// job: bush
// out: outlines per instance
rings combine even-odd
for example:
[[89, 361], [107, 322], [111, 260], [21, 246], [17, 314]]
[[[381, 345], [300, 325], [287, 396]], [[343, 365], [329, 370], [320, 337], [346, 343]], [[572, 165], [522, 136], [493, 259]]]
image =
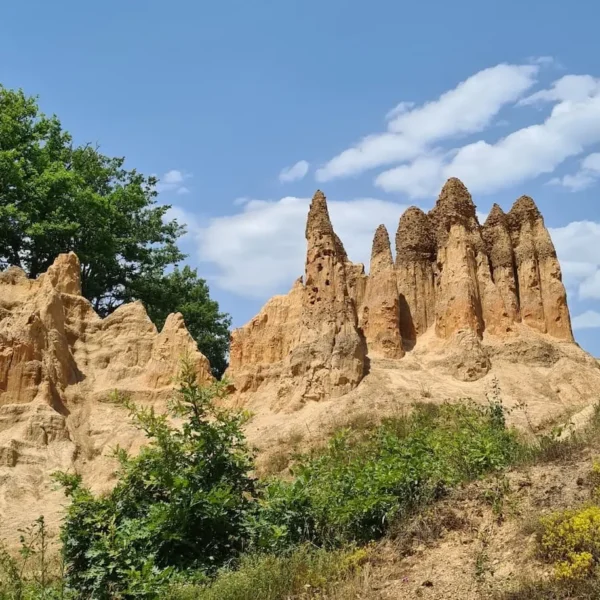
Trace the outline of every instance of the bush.
[[206, 387], [198, 386], [192, 366], [186, 363], [183, 368], [179, 388], [169, 408], [173, 416], [183, 418], [183, 424], [179, 429], [172, 426], [165, 415], [158, 415], [151, 409], [138, 408], [125, 398], [119, 399], [130, 411], [139, 427], [148, 435], [149, 443], [137, 457], [129, 457], [125, 451], [117, 449], [116, 454], [120, 462], [117, 485], [108, 495], [96, 497], [82, 484], [80, 476], [57, 474], [71, 500], [61, 534], [68, 584], [82, 596], [92, 598], [110, 598], [119, 595], [151, 596], [177, 572], [190, 569], [210, 574], [235, 557], [247, 546], [250, 537], [249, 516], [254, 510], [257, 493], [254, 481], [248, 476], [253, 463], [241, 431], [243, 416], [223, 412], [212, 405], [212, 399], [223, 393], [223, 384], [216, 383]]
[[554, 565], [554, 571], [557, 579], [571, 580], [583, 579], [591, 575], [598, 564], [600, 557], [600, 506], [588, 506], [580, 509], [570, 509], [557, 512], [541, 519], [540, 548], [543, 557]]
[[301, 458], [293, 469], [296, 480], [289, 482], [274, 480], [267, 487], [258, 524], [258, 546], [277, 550], [288, 545], [305, 541], [328, 546], [350, 541], [362, 542], [378, 538], [386, 531], [390, 523], [442, 495], [450, 487], [492, 471], [499, 471], [509, 464], [519, 452], [519, 445], [513, 432], [506, 429], [501, 407], [494, 404], [482, 407], [472, 403], [417, 406], [411, 416], [386, 421], [365, 439], [356, 441], [348, 430], [339, 432], [320, 456]]

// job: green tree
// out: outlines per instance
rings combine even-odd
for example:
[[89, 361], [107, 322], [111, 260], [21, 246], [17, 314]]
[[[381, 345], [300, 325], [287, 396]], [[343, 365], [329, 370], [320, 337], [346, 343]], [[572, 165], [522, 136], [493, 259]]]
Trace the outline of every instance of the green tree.
[[185, 266], [181, 269], [177, 268], [161, 278], [152, 278], [138, 281], [134, 293], [143, 298], [149, 315], [157, 327], [161, 328], [170, 312], [182, 312], [188, 330], [205, 356], [209, 359], [213, 373], [217, 377], [221, 377], [227, 366], [226, 358], [229, 345], [229, 329], [231, 322], [229, 315], [220, 312], [218, 303], [210, 298], [209, 291], [206, 281], [198, 277], [196, 269]]
[[82, 483], [80, 477], [62, 473], [55, 475], [71, 498], [61, 533], [68, 585], [82, 597], [91, 598], [155, 595], [160, 585], [178, 572], [194, 570], [210, 574], [240, 553], [250, 539], [251, 525], [258, 496], [254, 480], [250, 477], [253, 461], [241, 430], [245, 415], [226, 412], [213, 406], [212, 399], [224, 394], [224, 384], [218, 382], [206, 387], [198, 386], [193, 368], [186, 362], [182, 371], [179, 388], [170, 406], [172, 416], [182, 419], [183, 424], [179, 429], [173, 426], [166, 415], [158, 415], [150, 408], [140, 408], [125, 398], [117, 399], [127, 407], [138, 425], [147, 435], [148, 443], [135, 458], [118, 449], [116, 453], [121, 465], [116, 486], [108, 495], [95, 496]]
[[186, 229], [176, 221], [165, 219], [170, 206], [157, 204], [156, 179], [124, 168], [124, 159], [107, 157], [90, 145], [75, 146], [69, 133], [63, 130], [58, 117], [48, 117], [40, 111], [36, 99], [0, 86], [0, 268], [18, 264], [31, 277], [36, 277], [50, 266], [59, 253], [74, 251], [80, 259], [82, 268], [82, 291], [101, 315], [107, 315], [124, 302], [139, 298], [144, 302], [151, 317], [160, 327], [168, 313], [178, 310], [183, 313], [192, 334], [213, 365], [215, 374], [220, 375], [226, 367], [229, 317], [219, 312], [217, 303], [210, 299], [207, 284], [188, 268], [167, 275], [165, 271], [185, 258], [175, 243]]

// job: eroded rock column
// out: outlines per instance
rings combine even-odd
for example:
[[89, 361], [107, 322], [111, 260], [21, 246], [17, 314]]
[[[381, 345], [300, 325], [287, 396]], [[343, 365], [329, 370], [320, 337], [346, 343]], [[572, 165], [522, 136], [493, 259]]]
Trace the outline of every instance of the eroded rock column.
[[389, 237], [387, 230], [384, 225], [380, 225], [377, 229], [374, 237], [371, 256], [370, 268], [364, 300], [361, 307], [359, 323], [363, 330], [366, 339], [368, 352], [370, 357], [401, 358], [404, 354], [400, 329], [400, 308], [399, 297]]

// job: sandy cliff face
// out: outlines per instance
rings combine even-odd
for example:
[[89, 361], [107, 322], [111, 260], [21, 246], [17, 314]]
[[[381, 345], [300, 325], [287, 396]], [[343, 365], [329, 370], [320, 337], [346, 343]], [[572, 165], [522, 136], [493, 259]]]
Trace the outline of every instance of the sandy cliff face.
[[324, 195], [318, 191], [311, 204], [306, 231], [307, 251], [305, 279], [297, 282], [289, 295], [270, 300], [258, 317], [233, 333], [229, 374], [241, 403], [247, 390], [265, 397], [278, 397], [272, 408], [299, 408], [298, 400], [321, 400], [345, 394], [356, 388], [368, 372], [371, 359], [394, 359], [401, 370], [405, 353], [418, 349], [421, 338], [427, 333], [429, 357], [439, 356], [448, 374], [460, 381], [476, 381], [491, 372], [498, 342], [509, 344], [531, 339], [530, 332], [547, 335], [546, 343], [573, 340], [565, 291], [554, 247], [538, 209], [529, 197], [520, 198], [507, 215], [496, 204], [483, 227], [479, 224], [471, 194], [457, 178], [446, 182], [433, 209], [427, 214], [413, 206], [400, 217], [396, 238], [396, 257], [393, 261], [387, 230], [381, 225], [375, 233], [369, 274], [348, 259], [341, 241], [332, 229]]
[[199, 382], [212, 380], [208, 361], [198, 350], [187, 330], [180, 314], [170, 315], [159, 334], [140, 302], [122, 306], [105, 319], [101, 319], [81, 293], [80, 268], [78, 258], [72, 253], [59, 256], [48, 272], [30, 281], [19, 268], [11, 268], [0, 274], [0, 499], [1, 527], [11, 535], [41, 513], [46, 515], [51, 523], [65, 501], [62, 492], [52, 490], [49, 474], [57, 469], [80, 471], [97, 490], [110, 484], [114, 465], [110, 456], [115, 445], [136, 449], [144, 437], [132, 428], [122, 410], [105, 401], [114, 389], [127, 393], [139, 401], [161, 405], [169, 396], [183, 356], [195, 363]]

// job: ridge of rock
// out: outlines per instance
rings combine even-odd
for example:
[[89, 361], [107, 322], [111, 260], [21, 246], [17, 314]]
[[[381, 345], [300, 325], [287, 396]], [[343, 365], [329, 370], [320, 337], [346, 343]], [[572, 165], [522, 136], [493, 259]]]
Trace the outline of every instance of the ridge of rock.
[[520, 311], [523, 322], [542, 333], [547, 333], [559, 339], [573, 341], [573, 336], [565, 289], [562, 280], [562, 275], [555, 248], [540, 212], [533, 199], [528, 196], [521, 196], [515, 203], [507, 215], [507, 221], [514, 253], [515, 267], [518, 283]]
[[[330, 221], [325, 195], [319, 190], [311, 203], [306, 230], [307, 254], [303, 286], [267, 305], [256, 319], [233, 333], [230, 372], [236, 390], [247, 389], [248, 373], [259, 374], [251, 388], [255, 394], [265, 394], [267, 389], [276, 390], [275, 408], [298, 406], [298, 402], [336, 397], [355, 389], [368, 371], [369, 359], [401, 359], [407, 351], [419, 349], [420, 340], [427, 334], [431, 353], [445, 352], [444, 364], [456, 379], [474, 382], [492, 369], [489, 340], [519, 340], [539, 333], [558, 340], [573, 341], [564, 287], [554, 247], [535, 202], [525, 195], [519, 199], [507, 215], [495, 204], [482, 227], [477, 220], [475, 204], [466, 186], [457, 178], [448, 179], [429, 214], [411, 206], [400, 217], [395, 238], [397, 255], [393, 261], [388, 232], [382, 225], [374, 234], [369, 275], [365, 275], [363, 265], [351, 263]], [[238, 352], [238, 346], [261, 348], [247, 361], [248, 351]], [[259, 341], [257, 320], [268, 318], [261, 330], [266, 337]], [[244, 373], [239, 386], [234, 382], [239, 373]], [[270, 351], [273, 347], [286, 349], [287, 353]], [[285, 314], [286, 324], [277, 321]]]

